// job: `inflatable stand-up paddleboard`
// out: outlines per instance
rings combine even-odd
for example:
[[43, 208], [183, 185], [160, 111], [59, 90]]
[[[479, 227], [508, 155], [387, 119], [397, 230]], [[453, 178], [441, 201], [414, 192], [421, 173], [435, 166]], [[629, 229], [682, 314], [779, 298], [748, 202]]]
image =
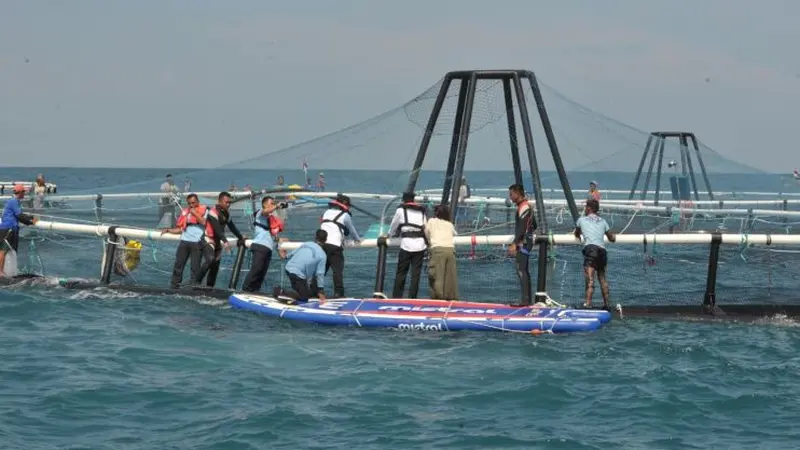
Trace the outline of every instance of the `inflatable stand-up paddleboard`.
[[511, 306], [502, 304], [421, 299], [343, 298], [328, 300], [322, 303], [315, 299], [307, 301], [296, 301], [283, 297], [237, 293], [230, 296], [229, 302], [232, 307], [290, 320], [328, 325], [341, 325], [378, 328], [392, 328], [404, 330], [449, 331], [475, 330], [482, 331], [523, 332], [529, 333], [542, 332], [562, 333], [597, 330], [611, 320], [611, 314], [604, 310], [584, 310], [556, 307]]

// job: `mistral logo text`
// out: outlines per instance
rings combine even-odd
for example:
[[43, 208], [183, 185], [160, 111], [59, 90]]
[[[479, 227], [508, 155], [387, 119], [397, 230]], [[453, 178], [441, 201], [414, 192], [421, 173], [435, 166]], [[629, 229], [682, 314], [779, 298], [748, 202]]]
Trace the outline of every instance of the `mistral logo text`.
[[443, 331], [442, 324], [426, 324], [421, 322], [416, 324], [408, 323], [404, 323], [398, 324], [397, 328], [401, 330], [412, 330], [435, 331]]

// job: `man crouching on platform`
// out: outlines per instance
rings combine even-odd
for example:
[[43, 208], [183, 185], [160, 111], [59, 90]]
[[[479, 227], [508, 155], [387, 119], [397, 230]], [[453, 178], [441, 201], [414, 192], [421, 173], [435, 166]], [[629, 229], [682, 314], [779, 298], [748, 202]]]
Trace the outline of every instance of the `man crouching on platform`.
[[601, 286], [604, 308], [609, 309], [609, 287], [607, 279], [607, 252], [605, 248], [604, 237], [607, 237], [610, 242], [615, 242], [615, 235], [610, 230], [608, 223], [602, 218], [597, 215], [599, 208], [599, 202], [595, 199], [588, 199], [586, 203], [584, 216], [578, 219], [574, 233], [576, 238], [584, 237], [584, 246], [582, 252], [584, 256], [585, 296], [586, 294], [584, 307], [591, 307], [594, 285], [594, 274], [596, 273]]

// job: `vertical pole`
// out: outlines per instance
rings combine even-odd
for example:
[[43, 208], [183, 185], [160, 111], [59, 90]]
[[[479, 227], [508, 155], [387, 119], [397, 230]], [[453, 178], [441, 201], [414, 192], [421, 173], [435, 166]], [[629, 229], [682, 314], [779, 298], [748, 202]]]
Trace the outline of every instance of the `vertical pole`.
[[387, 254], [387, 248], [388, 246], [386, 237], [380, 236], [377, 241], [378, 253], [378, 260], [376, 270], [375, 293], [383, 293], [386, 272]]
[[693, 167], [692, 159], [688, 148], [687, 133], [682, 133], [680, 137], [680, 143], [682, 152], [685, 153], [686, 159], [688, 166], [688, 170], [694, 193], [696, 202], [700, 200], [698, 191], [695, 173]]
[[720, 250], [720, 246], [722, 242], [722, 235], [716, 231], [711, 237], [711, 242], [708, 266], [706, 289], [703, 302], [703, 312], [712, 313], [716, 305], [715, 287], [719, 256]]
[[452, 81], [452, 76], [446, 75], [443, 80], [426, 127], [412, 170], [410, 174], [406, 192], [414, 192], [423, 163], [439, 116], [448, 91]]
[[530, 170], [533, 180], [536, 211], [539, 215], [538, 225], [541, 233], [546, 233], [547, 229], [547, 224], [546, 213], [543, 200], [543, 195], [539, 170], [537, 161], [529, 116], [521, 81], [518, 73], [514, 73], [513, 80], [514, 87], [518, 101], [518, 106], [520, 110], [520, 116], [523, 132], [525, 138]]
[[112, 226], [108, 229], [105, 246], [106, 247], [105, 258], [103, 269], [101, 276], [101, 283], [106, 285], [110, 284], [110, 280], [114, 267], [115, 258], [117, 247], [117, 243], [116, 226]]
[[[508, 127], [510, 142], [511, 152], [515, 183], [518, 184], [523, 184], [523, 179], [520, 159], [519, 150], [515, 120], [515, 115], [511, 87], [511, 83], [509, 78], [502, 79]], [[520, 100], [517, 101], [524, 101], [524, 99]]]
[[[579, 219], [579, 213], [560, 154], [540, 89], [535, 74], [528, 71], [525, 74], [529, 81], [548, 143], [550, 148], [554, 164], [557, 172], [574, 222]], [[520, 103], [524, 103], [524, 97], [518, 97]], [[537, 191], [542, 188], [538, 185]], [[529, 123], [526, 129], [530, 129]]]
[[103, 216], [102, 205], [103, 195], [98, 193], [95, 199], [95, 211], [98, 222], [102, 222], [103, 220]]
[[[540, 176], [534, 145], [529, 117], [526, 103], [521, 81], [519, 74], [515, 73], [513, 77], [514, 86], [517, 96], [521, 122], [525, 139], [531, 174], [533, 179], [536, 208], [535, 212], [539, 212], [538, 232], [534, 242], [539, 244], [539, 252], [537, 281], [536, 302], [544, 301], [544, 297], [540, 297], [539, 293], [545, 293], [547, 284], [547, 221]], [[565, 190], [565, 196], [568, 192], [568, 184]], [[541, 240], [542, 235], [545, 239], [543, 244]], [[574, 199], [572, 205], [574, 208]]]
[[237, 288], [241, 270], [247, 250], [246, 242], [238, 242], [238, 246], [236, 258], [233, 266], [228, 288], [231, 290], [236, 290]]
[[451, 139], [451, 146], [445, 176], [445, 180], [442, 193], [441, 204], [450, 205], [450, 191], [453, 181], [453, 173], [456, 163], [458, 151], [459, 140], [461, 133], [464, 111], [468, 88], [468, 82], [463, 77], [460, 81], [459, 93], [453, 127], [453, 133]]
[[646, 196], [648, 191], [650, 182], [657, 157], [658, 152], [662, 142], [664, 138], [660, 135], [656, 135], [656, 139], [651, 156], [648, 172], [645, 179], [643, 189], [639, 199], [643, 201], [646, 200]]
[[461, 125], [456, 156], [456, 161], [452, 178], [452, 191], [451, 195], [452, 203], [451, 211], [452, 211], [454, 221], [456, 216], [455, 214], [458, 207], [457, 200], [462, 200], [458, 196], [461, 185], [461, 178], [462, 178], [466, 152], [470, 130], [471, 120], [477, 83], [477, 76], [474, 72], [468, 80], [466, 98], [464, 104], [462, 121]]
[[700, 167], [702, 175], [704, 179], [708, 192], [710, 200], [714, 200], [714, 196], [707, 173], [701, 154], [696, 136], [692, 133], [688, 134], [690, 135], [692, 141]]
[[645, 148], [636, 173], [628, 200], [632, 200], [634, 196], [635, 192], [637, 186], [645, 163], [653, 140], [653, 136], [651, 133], [648, 137]]
[[661, 143], [658, 154], [657, 170], [656, 175], [656, 181], [655, 192], [654, 205], [658, 206], [660, 198], [660, 187], [662, 171], [664, 151], [665, 144], [666, 138], [662, 138]]

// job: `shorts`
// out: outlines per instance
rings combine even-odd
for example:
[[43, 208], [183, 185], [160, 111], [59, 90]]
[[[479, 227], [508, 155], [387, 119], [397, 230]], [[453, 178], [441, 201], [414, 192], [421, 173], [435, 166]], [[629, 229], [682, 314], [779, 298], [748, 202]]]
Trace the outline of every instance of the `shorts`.
[[0, 251], [7, 251], [12, 249], [16, 252], [18, 249], [18, 245], [19, 239], [18, 232], [12, 229], [0, 229]]
[[588, 267], [592, 267], [599, 271], [605, 270], [607, 266], [607, 253], [605, 249], [596, 245], [591, 244], [584, 247], [582, 251], [584, 258], [584, 262], [583, 264], [584, 268]]

